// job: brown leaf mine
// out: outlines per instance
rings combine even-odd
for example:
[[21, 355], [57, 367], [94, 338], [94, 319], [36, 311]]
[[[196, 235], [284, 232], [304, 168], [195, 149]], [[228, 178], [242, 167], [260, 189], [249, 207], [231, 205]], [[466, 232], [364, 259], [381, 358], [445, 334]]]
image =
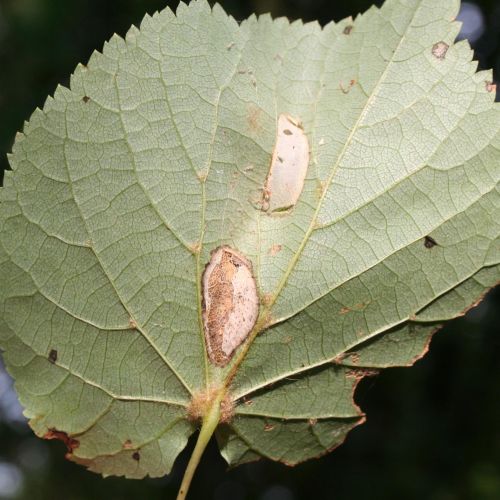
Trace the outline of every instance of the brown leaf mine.
[[256, 322], [259, 310], [259, 302], [255, 280], [252, 274], [252, 263], [238, 252], [227, 246], [222, 246], [214, 250], [202, 276], [203, 300], [203, 325], [209, 359], [215, 365], [224, 366], [229, 362], [235, 350], [248, 336]]
[[283, 211], [291, 208], [296, 204], [303, 188], [309, 162], [309, 143], [299, 120], [286, 114], [281, 114], [278, 119], [276, 142], [272, 156], [270, 169], [263, 192], [262, 209], [269, 212]]

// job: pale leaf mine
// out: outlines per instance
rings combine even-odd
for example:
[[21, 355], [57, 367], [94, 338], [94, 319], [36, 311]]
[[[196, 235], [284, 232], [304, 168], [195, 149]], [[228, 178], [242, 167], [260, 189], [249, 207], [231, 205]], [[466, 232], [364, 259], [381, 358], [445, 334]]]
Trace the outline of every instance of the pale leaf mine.
[[284, 211], [294, 207], [302, 191], [309, 161], [309, 143], [299, 120], [286, 114], [280, 114], [278, 120], [276, 141], [263, 194], [262, 209], [269, 212]]
[[259, 310], [259, 302], [255, 280], [252, 274], [252, 267], [251, 262], [238, 252], [227, 246], [222, 246], [214, 250], [204, 272], [202, 280], [203, 294], [203, 323], [207, 349], [211, 362], [219, 366], [225, 366], [230, 360], [236, 348], [245, 340], [255, 324]]

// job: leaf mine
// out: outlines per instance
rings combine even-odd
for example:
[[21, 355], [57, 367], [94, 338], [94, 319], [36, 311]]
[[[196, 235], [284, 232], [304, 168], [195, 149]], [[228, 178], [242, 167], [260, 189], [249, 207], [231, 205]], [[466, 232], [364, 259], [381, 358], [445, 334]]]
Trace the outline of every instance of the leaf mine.
[[203, 324], [207, 350], [210, 361], [217, 366], [225, 366], [230, 360], [236, 348], [245, 340], [255, 324], [259, 310], [259, 302], [255, 280], [252, 273], [252, 264], [248, 259], [235, 250], [227, 246], [221, 246], [214, 250], [202, 276], [203, 300]]
[[293, 207], [297, 202], [302, 191], [309, 161], [309, 143], [299, 120], [286, 114], [280, 114], [278, 120], [276, 141], [272, 156], [270, 168], [263, 192], [261, 206], [264, 211], [273, 212], [285, 211]]

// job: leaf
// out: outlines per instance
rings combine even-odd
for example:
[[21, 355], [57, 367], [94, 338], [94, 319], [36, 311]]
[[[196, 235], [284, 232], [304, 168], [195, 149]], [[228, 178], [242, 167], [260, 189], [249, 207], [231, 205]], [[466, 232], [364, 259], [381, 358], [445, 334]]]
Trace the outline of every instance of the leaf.
[[[342, 443], [348, 431], [366, 418], [352, 399], [358, 380], [381, 368], [410, 365], [426, 352], [431, 336], [441, 323], [463, 313], [498, 282], [500, 259], [500, 111], [494, 100], [491, 72], [478, 72], [467, 42], [453, 43], [458, 32], [457, 1], [387, 1], [382, 8], [327, 26], [254, 16], [239, 25], [219, 8], [200, 0], [144, 18], [140, 30], [132, 26], [124, 41], [116, 35], [72, 75], [70, 90], [60, 86], [17, 137], [0, 197], [0, 346], [31, 425], [38, 436], [65, 441], [69, 458], [99, 473], [136, 477], [165, 475], [202, 418], [202, 432], [194, 456], [194, 466], [214, 429], [223, 456], [231, 466], [264, 457], [293, 464], [324, 453]], [[240, 347], [217, 365], [206, 354], [203, 270], [215, 254], [221, 266], [224, 244], [240, 261], [227, 269], [227, 277], [243, 264], [253, 271], [260, 299], [259, 317]], [[298, 174], [278, 171], [281, 151]], [[301, 135], [301, 154], [291, 153], [294, 143], [288, 132]], [[293, 197], [279, 187], [280, 178], [293, 182]], [[287, 118], [294, 130], [276, 127]], [[303, 158], [311, 159], [303, 182]]]

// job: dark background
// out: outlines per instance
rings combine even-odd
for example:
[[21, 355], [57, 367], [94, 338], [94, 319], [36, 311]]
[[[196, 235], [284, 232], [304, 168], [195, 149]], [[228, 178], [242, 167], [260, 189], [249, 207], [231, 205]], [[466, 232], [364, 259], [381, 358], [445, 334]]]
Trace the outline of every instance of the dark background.
[[[429, 354], [410, 369], [388, 369], [378, 377], [362, 381], [355, 398], [369, 417], [367, 423], [355, 429], [341, 447], [329, 455], [293, 468], [263, 460], [228, 471], [214, 444], [206, 453], [192, 486], [190, 499], [240, 500], [359, 499], [421, 499], [444, 500], [467, 499], [500, 500], [500, 293], [498, 287], [468, 316], [452, 322], [435, 336]], [[123, 36], [132, 23], [137, 25], [146, 11], [150, 13], [169, 5], [175, 9], [177, 1], [151, 0], [0, 0], [0, 177], [7, 166], [5, 153], [10, 152], [15, 135], [36, 106], [42, 106], [45, 98], [60, 83], [67, 85], [68, 77], [78, 62], [86, 62], [94, 49], [98, 49], [115, 32]], [[58, 442], [45, 442], [34, 437], [24, 420], [9, 378], [0, 366], [0, 498], [41, 499], [174, 499], [187, 459], [187, 452], [182, 454], [169, 477], [157, 480], [134, 481], [117, 478], [104, 479], [64, 460], [64, 446]], [[368, 0], [220, 0], [225, 9], [239, 21], [255, 12], [319, 21], [323, 24], [366, 10], [372, 2]], [[461, 37], [470, 38], [480, 69], [493, 68], [496, 81], [500, 72], [500, 0], [484, 0], [464, 3], [459, 17], [465, 22]]]

